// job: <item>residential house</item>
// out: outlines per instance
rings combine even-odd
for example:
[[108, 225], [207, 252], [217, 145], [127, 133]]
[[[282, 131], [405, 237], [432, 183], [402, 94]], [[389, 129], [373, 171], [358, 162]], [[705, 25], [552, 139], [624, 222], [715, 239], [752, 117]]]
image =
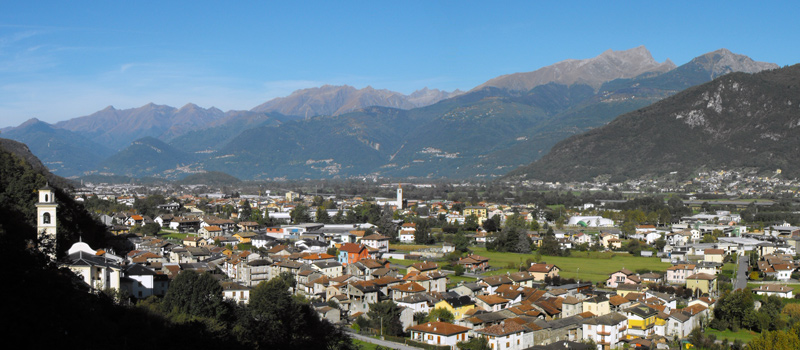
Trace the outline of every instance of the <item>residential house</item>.
[[562, 317], [566, 318], [572, 316], [577, 315], [583, 312], [582, 305], [582, 301], [574, 296], [566, 296], [562, 302]]
[[696, 265], [692, 264], [679, 264], [670, 267], [667, 269], [666, 278], [667, 283], [676, 284], [686, 284], [686, 278], [696, 273]]
[[496, 295], [480, 295], [475, 298], [475, 302], [477, 306], [482, 308], [488, 311], [499, 311], [506, 308], [509, 304], [509, 300]]
[[443, 346], [448, 346], [452, 349], [456, 349], [456, 343], [470, 340], [468, 337], [469, 328], [444, 322], [429, 322], [410, 327], [406, 330], [411, 334], [410, 339], [415, 341], [432, 345]]
[[752, 290], [755, 294], [768, 296], [775, 295], [782, 298], [792, 299], [794, 297], [793, 292], [793, 287], [786, 286], [777, 284], [762, 284]]
[[481, 271], [485, 271], [489, 266], [489, 258], [484, 257], [477, 255], [472, 254], [466, 257], [459, 258], [457, 264], [462, 266], [468, 271], [472, 272]]
[[494, 294], [499, 287], [503, 285], [510, 285], [514, 282], [506, 275], [497, 275], [495, 276], [490, 276], [484, 277], [477, 283], [483, 285], [485, 294]]
[[508, 274], [508, 276], [514, 283], [514, 284], [529, 288], [533, 288], [533, 283], [535, 278], [533, 274], [529, 272], [521, 271], [523, 272], [517, 272]]
[[220, 236], [224, 233], [223, 229], [218, 226], [212, 225], [208, 225], [210, 226], [205, 226], [200, 228], [198, 232], [198, 235], [204, 238], [208, 239], [212, 237]]
[[583, 321], [582, 327], [583, 339], [593, 340], [598, 345], [598, 349], [606, 350], [609, 349], [616, 349], [620, 347], [620, 343], [627, 335], [627, 324], [628, 320], [624, 315], [615, 312], [601, 316], [587, 319]]
[[460, 320], [470, 310], [475, 309], [476, 303], [468, 296], [459, 296], [457, 297], [453, 297], [445, 298], [441, 300], [434, 305], [434, 309], [437, 308], [442, 308], [446, 309], [451, 312], [454, 316], [456, 320]]
[[483, 289], [483, 286], [477, 283], [473, 282], [466, 283], [459, 283], [459, 285], [449, 290], [462, 296], [466, 296], [473, 297], [481, 293]]
[[83, 242], [77, 242], [68, 250], [66, 261], [60, 266], [68, 268], [81, 278], [91, 289], [101, 290], [110, 289], [120, 289], [120, 282], [122, 269], [117, 261], [103, 256], [99, 256], [96, 251], [90, 248], [89, 245]]
[[412, 294], [394, 301], [398, 306], [412, 309], [416, 313], [421, 312], [425, 313], [429, 313], [432, 308], [431, 304], [433, 300], [433, 297], [426, 293], [420, 293], [416, 294]]
[[724, 261], [725, 251], [722, 249], [705, 249], [704, 252], [704, 256], [703, 260], [705, 261], [718, 263], [723, 265]]
[[701, 294], [708, 294], [713, 293], [717, 291], [717, 276], [703, 273], [697, 273], [699, 274], [694, 274], [686, 278], [686, 288], [694, 291]]
[[534, 281], [544, 281], [546, 277], [550, 277], [551, 279], [554, 277], [559, 276], [560, 268], [554, 264], [538, 263], [534, 263], [526, 270], [533, 275]]
[[207, 245], [207, 242], [205, 238], [196, 236], [186, 236], [182, 241], [185, 247], [198, 247]]
[[634, 272], [630, 270], [624, 268], [611, 274], [605, 283], [606, 287], [612, 288], [616, 288], [622, 284], [641, 284], [641, 278]]
[[132, 296], [138, 299], [143, 299], [153, 295], [164, 296], [168, 290], [169, 280], [167, 275], [159, 274], [153, 270], [142, 265], [133, 263], [124, 270], [124, 276], [120, 280], [120, 289], [128, 292]]
[[405, 243], [415, 243], [416, 223], [404, 223], [401, 227], [399, 234], [399, 238], [400, 242]]
[[357, 262], [362, 259], [366, 259], [370, 258], [370, 253], [366, 246], [362, 244], [348, 243], [342, 243], [339, 248], [339, 262], [344, 265], [351, 264]]
[[650, 272], [651, 273], [646, 273], [639, 276], [642, 282], [648, 284], [652, 283], [657, 284], [661, 284], [663, 281], [663, 277], [662, 275], [658, 273]]
[[251, 288], [240, 284], [235, 282], [220, 282], [223, 289], [223, 299], [230, 300], [238, 304], [248, 304], [250, 299], [250, 292]]
[[601, 295], [586, 299], [582, 301], [582, 308], [583, 312], [590, 312], [594, 315], [601, 316], [611, 313], [609, 299], [605, 296]]
[[658, 310], [654, 309], [643, 304], [639, 304], [624, 310], [624, 314], [628, 320], [628, 335], [634, 337], [647, 338], [654, 334]]
[[360, 242], [365, 245], [372, 248], [376, 249], [381, 253], [389, 253], [389, 242], [390, 238], [386, 236], [379, 234], [373, 234], [362, 238]]
[[478, 219], [478, 222], [481, 223], [488, 218], [488, 211], [486, 207], [478, 206], [468, 206], [470, 207], [465, 207], [462, 213], [463, 217], [467, 217], [471, 215], [475, 215]]
[[524, 335], [533, 331], [524, 324], [507, 320], [498, 324], [475, 330], [475, 334], [486, 338], [491, 349], [496, 350], [520, 350], [528, 348], [531, 344], [524, 341]]
[[415, 282], [407, 282], [407, 283], [395, 285], [389, 288], [391, 294], [392, 300], [397, 300], [401, 299], [410, 295], [424, 293], [428, 291], [421, 285]]
[[421, 262], [415, 263], [411, 265], [407, 268], [407, 272], [414, 272], [421, 273], [430, 271], [434, 271], [439, 269], [439, 265], [437, 263], [424, 261], [425, 262]]

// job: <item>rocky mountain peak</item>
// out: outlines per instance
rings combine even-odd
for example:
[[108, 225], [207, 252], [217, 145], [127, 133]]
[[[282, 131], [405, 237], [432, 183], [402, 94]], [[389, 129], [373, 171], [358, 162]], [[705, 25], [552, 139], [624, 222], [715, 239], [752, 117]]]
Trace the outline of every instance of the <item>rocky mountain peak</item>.
[[21, 129], [24, 128], [41, 123], [43, 123], [37, 118], [31, 118], [19, 125], [17, 128]]
[[755, 61], [749, 57], [744, 55], [734, 53], [727, 49], [723, 48], [715, 51], [704, 54], [693, 59], [690, 63], [697, 65], [706, 70], [709, 71], [712, 79], [719, 76], [732, 72], [756, 73], [764, 70], [780, 68], [777, 64], [772, 63]]
[[603, 83], [620, 78], [632, 78], [644, 73], [653, 72], [664, 73], [677, 67], [670, 61], [659, 63], [655, 61], [649, 51], [643, 45], [635, 48], [620, 51], [608, 50], [595, 57], [581, 60], [573, 59], [565, 60], [532, 72], [509, 74], [492, 79], [472, 90], [478, 90], [488, 86], [517, 91], [528, 91], [537, 86], [552, 83], [571, 85], [577, 83], [590, 85], [597, 90]]

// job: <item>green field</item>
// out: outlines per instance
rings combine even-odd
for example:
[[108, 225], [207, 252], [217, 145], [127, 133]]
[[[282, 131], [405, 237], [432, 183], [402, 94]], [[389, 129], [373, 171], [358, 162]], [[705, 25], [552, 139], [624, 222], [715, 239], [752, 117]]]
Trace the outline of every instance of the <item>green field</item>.
[[168, 233], [170, 234], [161, 235], [160, 237], [163, 239], [175, 239], [183, 241], [182, 240], [189, 234], [183, 233]]
[[758, 333], [754, 332], [744, 329], [739, 330], [738, 332], [734, 332], [730, 330], [721, 331], [710, 328], [706, 328], [704, 331], [706, 335], [715, 335], [718, 340], [722, 340], [725, 339], [729, 341], [734, 341], [738, 339], [745, 343], [749, 342], [752, 339], [759, 335]]
[[398, 264], [407, 267], [415, 263], [421, 262], [422, 261], [412, 260], [399, 259], [389, 258], [391, 259], [387, 259], [393, 264]]
[[[555, 264], [561, 269], [560, 276], [566, 278], [575, 278], [584, 281], [588, 280], [594, 282], [605, 281], [610, 274], [623, 268], [634, 271], [641, 270], [648, 270], [657, 271], [663, 273], [671, 264], [661, 262], [659, 258], [634, 257], [626, 253], [578, 252], [574, 252], [575, 256], [565, 257], [542, 256], [540, 261], [550, 264]], [[509, 263], [518, 266], [525, 263], [528, 259], [534, 259], [534, 254], [525, 254], [490, 252], [483, 248], [473, 247], [474, 253], [489, 258], [491, 267], [502, 269], [506, 269]]]
[[390, 244], [390, 249], [392, 249], [400, 251], [409, 252], [421, 249], [423, 249], [435, 247], [441, 247], [441, 245], [437, 246], [427, 245], [407, 244], [394, 243]]
[[378, 345], [362, 341], [357, 339], [352, 339], [353, 343], [357, 346], [358, 349], [363, 350], [372, 350], [376, 349]]

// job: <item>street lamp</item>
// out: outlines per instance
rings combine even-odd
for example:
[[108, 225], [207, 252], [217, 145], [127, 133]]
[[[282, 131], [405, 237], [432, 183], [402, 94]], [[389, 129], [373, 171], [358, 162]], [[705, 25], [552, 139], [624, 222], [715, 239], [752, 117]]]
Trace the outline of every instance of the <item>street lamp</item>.
[[578, 283], [580, 283], [579, 275], [579, 271], [580, 269], [578, 266], [577, 270], [576, 277]]

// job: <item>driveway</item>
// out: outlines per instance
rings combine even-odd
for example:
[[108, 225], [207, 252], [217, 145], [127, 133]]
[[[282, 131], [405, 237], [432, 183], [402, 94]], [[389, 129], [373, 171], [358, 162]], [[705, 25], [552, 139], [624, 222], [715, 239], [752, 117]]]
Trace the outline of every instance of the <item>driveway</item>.
[[349, 331], [347, 332], [354, 338], [362, 341], [371, 343], [385, 347], [401, 350], [420, 350], [421, 348], [414, 347], [403, 344], [390, 341], [377, 339], [359, 334]]
[[738, 256], [738, 266], [737, 273], [734, 284], [733, 290], [742, 289], [746, 288], [747, 282], [747, 271], [748, 267], [749, 259], [746, 255]]

